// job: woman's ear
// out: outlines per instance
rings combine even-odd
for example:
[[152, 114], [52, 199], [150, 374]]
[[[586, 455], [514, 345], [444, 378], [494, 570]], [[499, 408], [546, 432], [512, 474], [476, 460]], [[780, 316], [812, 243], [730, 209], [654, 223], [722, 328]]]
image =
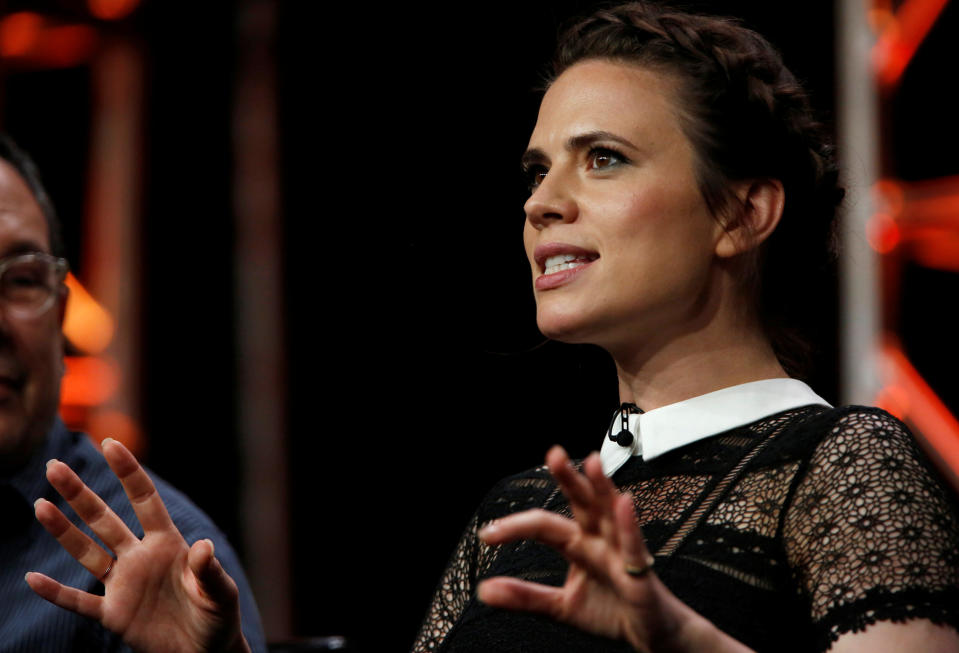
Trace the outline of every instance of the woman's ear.
[[716, 254], [722, 258], [730, 258], [757, 248], [774, 231], [780, 220], [784, 207], [785, 195], [782, 183], [776, 179], [761, 179], [741, 182], [734, 187], [735, 202], [722, 224], [722, 231], [716, 245]]

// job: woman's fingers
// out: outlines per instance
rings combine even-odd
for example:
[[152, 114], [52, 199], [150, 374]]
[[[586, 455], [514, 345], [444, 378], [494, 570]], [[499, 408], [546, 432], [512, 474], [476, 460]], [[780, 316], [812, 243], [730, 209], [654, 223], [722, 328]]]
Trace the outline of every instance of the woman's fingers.
[[130, 451], [118, 441], [109, 438], [102, 441], [101, 448], [109, 465], [122, 484], [140, 523], [145, 533], [175, 529], [163, 502], [149, 476]]
[[[99, 496], [87, 487], [70, 467], [58, 460], [50, 460], [47, 465], [46, 475], [49, 482], [68, 503], [76, 513], [109, 548], [119, 554], [126, 548], [136, 543], [137, 539], [118, 516], [113, 512]], [[76, 545], [76, 533], [67, 533], [70, 542]], [[77, 557], [73, 550], [64, 545], [71, 554]], [[54, 519], [53, 525], [63, 525]], [[47, 528], [59, 540], [59, 535]]]
[[41, 597], [58, 606], [98, 621], [102, 620], [102, 597], [83, 592], [74, 588], [67, 587], [43, 574], [36, 572], [28, 572], [25, 577], [27, 583]]
[[596, 535], [587, 536], [578, 522], [542, 509], [534, 509], [513, 514], [490, 523], [479, 531], [479, 535], [487, 544], [496, 545], [518, 540], [527, 539], [534, 540], [555, 549], [571, 563], [589, 570], [593, 573], [604, 576], [609, 574], [608, 560], [605, 555], [609, 547]]
[[478, 598], [488, 605], [500, 608], [545, 614], [555, 618], [559, 617], [563, 603], [563, 594], [562, 589], [509, 577], [498, 577], [482, 581], [478, 587]]
[[38, 520], [66, 551], [93, 575], [97, 578], [102, 578], [111, 567], [114, 561], [113, 557], [88, 536], [71, 523], [54, 504], [44, 499], [40, 499], [35, 502], [35, 514]]
[[654, 559], [648, 550], [642, 533], [636, 520], [632, 497], [629, 493], [616, 496], [614, 508], [616, 527], [624, 564], [624, 569], [632, 578], [642, 578], [651, 572]]
[[560, 515], [541, 509], [533, 509], [513, 514], [486, 525], [479, 531], [479, 535], [487, 544], [494, 545], [522, 539], [532, 539], [563, 552], [568, 548], [568, 544], [581, 532], [581, 528], [574, 521]]
[[603, 473], [601, 460], [597, 453], [593, 453], [584, 460], [583, 469], [584, 475], [590, 484], [596, 501], [606, 506], [611, 506], [613, 498], [619, 494], [614, 486], [607, 476]]
[[582, 524], [585, 529], [591, 531], [597, 528], [601, 516], [597, 509], [595, 493], [589, 480], [575, 469], [565, 451], [557, 445], [551, 448], [546, 457], [546, 464], [551, 474], [563, 493], [568, 499], [574, 515]]
[[615, 530], [612, 524], [612, 500], [617, 494], [612, 484], [602, 471], [602, 465], [598, 453], [590, 454], [582, 464], [583, 473], [576, 472], [565, 452], [560, 446], [554, 446], [547, 455], [547, 466], [565, 496], [569, 499], [574, 515], [587, 532], [596, 532], [608, 536], [615, 537]]
[[546, 464], [551, 474], [571, 503], [587, 505], [594, 499], [590, 485], [584, 477], [576, 471], [564, 449], [557, 445], [549, 450], [546, 457]]
[[207, 596], [220, 605], [236, 604], [238, 600], [238, 590], [235, 582], [223, 568], [214, 554], [214, 546], [212, 540], [204, 539], [194, 543], [188, 554], [188, 563], [202, 590]]

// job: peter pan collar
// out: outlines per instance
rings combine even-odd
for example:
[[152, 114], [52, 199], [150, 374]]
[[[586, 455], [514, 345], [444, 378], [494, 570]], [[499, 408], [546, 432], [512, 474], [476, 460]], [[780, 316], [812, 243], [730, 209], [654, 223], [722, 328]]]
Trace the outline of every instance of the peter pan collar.
[[[642, 456], [647, 461], [675, 449], [777, 413], [807, 405], [830, 405], [802, 381], [789, 378], [775, 378], [732, 386], [638, 414], [629, 415], [629, 429], [634, 436], [632, 443], [626, 447], [618, 444], [605, 435], [600, 454], [604, 473], [609, 477], [632, 456]], [[612, 427], [615, 433], [621, 427], [618, 417]]]

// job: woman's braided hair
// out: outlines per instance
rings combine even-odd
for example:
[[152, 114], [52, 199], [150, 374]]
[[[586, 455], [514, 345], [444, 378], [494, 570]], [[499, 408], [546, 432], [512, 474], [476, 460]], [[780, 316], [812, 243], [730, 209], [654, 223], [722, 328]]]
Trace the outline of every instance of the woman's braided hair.
[[645, 2], [636, 2], [601, 10], [569, 27], [560, 40], [553, 63], [553, 79], [580, 60], [607, 59], [638, 65], [674, 76], [679, 82], [680, 122], [697, 155], [697, 176], [702, 195], [713, 214], [720, 217], [730, 206], [732, 180], [777, 179], [784, 185], [786, 199], [782, 221], [754, 258], [753, 273], [748, 280], [758, 297], [758, 314], [780, 360], [790, 375], [804, 376], [810, 348], [797, 327], [811, 307], [803, 299], [819, 289], [809, 287], [809, 280], [820, 274], [836, 254], [836, 209], [843, 196], [831, 142], [821, 124], [815, 119], [805, 90], [783, 63], [779, 52], [760, 35], [731, 19], [690, 14]]

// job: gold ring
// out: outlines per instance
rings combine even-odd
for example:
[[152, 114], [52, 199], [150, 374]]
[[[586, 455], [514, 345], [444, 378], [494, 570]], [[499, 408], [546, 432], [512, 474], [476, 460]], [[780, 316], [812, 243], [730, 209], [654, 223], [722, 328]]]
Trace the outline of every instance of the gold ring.
[[103, 584], [112, 570], [117, 559], [112, 558], [108, 567], [99, 578], [100, 582]]
[[626, 573], [635, 578], [640, 578], [646, 576], [652, 569], [654, 565], [654, 560], [653, 556], [647, 554], [646, 564], [642, 566], [635, 566], [627, 563], [625, 566]]

